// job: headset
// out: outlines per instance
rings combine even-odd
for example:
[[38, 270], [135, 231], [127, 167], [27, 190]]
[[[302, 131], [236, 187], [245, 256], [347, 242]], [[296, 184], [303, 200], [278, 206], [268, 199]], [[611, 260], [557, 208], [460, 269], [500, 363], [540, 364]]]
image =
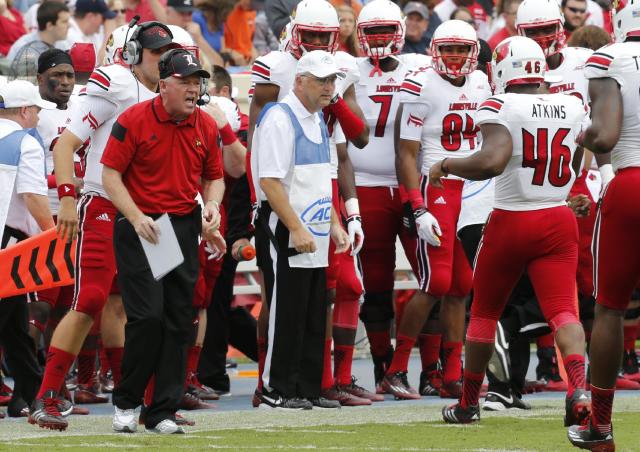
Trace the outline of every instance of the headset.
[[[161, 57], [158, 64], [160, 74], [168, 70], [168, 65], [170, 61], [175, 55], [180, 54], [190, 54], [195, 58], [192, 53], [187, 50], [183, 48], [175, 48], [177, 49], [172, 49], [164, 53]], [[197, 105], [202, 106], [209, 102], [210, 98], [207, 92], [208, 86], [207, 79], [203, 77], [200, 77], [200, 82]]]
[[[173, 35], [170, 30], [166, 25], [156, 21], [151, 21], [140, 24], [139, 26], [132, 34], [130, 39], [125, 39], [125, 44], [122, 50], [122, 60], [129, 65], [138, 65], [142, 60], [143, 48], [139, 41], [140, 34], [153, 27], [157, 26], [161, 28], [173, 39]], [[139, 20], [139, 16], [135, 16], [129, 24], [129, 29], [133, 28]]]

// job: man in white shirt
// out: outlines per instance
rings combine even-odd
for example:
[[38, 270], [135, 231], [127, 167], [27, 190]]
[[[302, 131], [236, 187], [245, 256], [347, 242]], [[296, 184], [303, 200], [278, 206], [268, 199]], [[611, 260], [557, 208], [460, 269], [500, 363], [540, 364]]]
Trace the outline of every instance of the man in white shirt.
[[[39, 7], [37, 15], [38, 30], [23, 36], [16, 41], [11, 47], [7, 55], [7, 59], [11, 62], [18, 56], [23, 48], [29, 45], [33, 47], [35, 42], [39, 44], [33, 48], [37, 51], [38, 55], [48, 49], [55, 46], [59, 48], [66, 49], [64, 41], [66, 38], [69, 27], [69, 9], [65, 4], [56, 2], [46, 2]], [[37, 55], [35, 59], [37, 63]]]
[[[68, 47], [70, 47], [75, 43], [91, 43], [94, 45], [96, 56], [105, 41], [105, 34], [104, 29], [107, 24], [105, 22], [115, 18], [116, 13], [110, 10], [103, 0], [77, 0], [75, 7], [75, 11], [73, 16], [69, 22], [69, 28], [67, 36]], [[112, 27], [106, 27], [111, 29], [115, 28], [115, 21]]]
[[[42, 100], [35, 85], [23, 80], [15, 80], [3, 86], [0, 91], [0, 248], [4, 249], [39, 232], [55, 227], [49, 207], [45, 174], [45, 162], [44, 151], [40, 143], [23, 129], [35, 128], [38, 122], [38, 113], [41, 108], [54, 109], [56, 104]], [[32, 340], [28, 333], [27, 295], [21, 295], [0, 300], [0, 342], [4, 345], [7, 361], [12, 371], [15, 383], [12, 399], [9, 405], [9, 415], [20, 416], [20, 398], [30, 405], [35, 398], [40, 380], [40, 370], [36, 360]]]
[[256, 235], [257, 247], [262, 259], [267, 301], [270, 307], [269, 340], [263, 375], [263, 390], [259, 397], [266, 408], [307, 409], [325, 404], [320, 394], [323, 365], [323, 352], [326, 317], [326, 268], [328, 264], [329, 240], [335, 241], [336, 253], [346, 252], [350, 239], [342, 227], [332, 204], [329, 139], [328, 131], [319, 114], [320, 109], [328, 105], [334, 94], [336, 77], [346, 75], [338, 69], [334, 57], [327, 52], [317, 50], [306, 53], [298, 62], [293, 90], [282, 101], [262, 110], [254, 134], [251, 161], [257, 198], [260, 206]]

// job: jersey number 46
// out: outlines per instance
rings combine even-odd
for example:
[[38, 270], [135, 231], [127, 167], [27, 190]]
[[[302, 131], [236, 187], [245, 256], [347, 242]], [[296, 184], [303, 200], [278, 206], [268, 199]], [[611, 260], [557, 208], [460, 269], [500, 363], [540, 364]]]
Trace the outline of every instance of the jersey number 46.
[[570, 167], [572, 156], [571, 149], [562, 143], [570, 132], [570, 129], [562, 128], [557, 130], [549, 144], [549, 130], [545, 128], [537, 130], [536, 136], [526, 130], [522, 129], [523, 147], [523, 157], [522, 166], [525, 168], [533, 168], [534, 170], [532, 181], [532, 185], [543, 186], [546, 178], [552, 186], [562, 187], [569, 183], [571, 179], [571, 171]]

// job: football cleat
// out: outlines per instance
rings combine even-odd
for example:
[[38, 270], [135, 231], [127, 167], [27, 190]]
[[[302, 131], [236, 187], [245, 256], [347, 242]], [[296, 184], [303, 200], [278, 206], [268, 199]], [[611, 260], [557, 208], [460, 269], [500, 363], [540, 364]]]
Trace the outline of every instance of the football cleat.
[[374, 379], [376, 387], [376, 394], [384, 394], [385, 391], [382, 385], [382, 381], [385, 377], [386, 371], [389, 367], [393, 358], [394, 350], [391, 346], [388, 351], [386, 356], [382, 357], [377, 357], [372, 355], [374, 366]]
[[309, 410], [313, 408], [313, 404], [308, 400], [296, 397], [294, 398], [285, 397], [274, 391], [269, 392], [263, 389], [259, 396], [260, 400], [259, 408], [265, 408], [291, 410]]
[[348, 393], [356, 397], [364, 399], [368, 399], [373, 402], [384, 401], [384, 396], [381, 394], [377, 394], [370, 391], [358, 385], [357, 384], [357, 380], [353, 375], [351, 378], [351, 383], [348, 385], [339, 385], [339, 389]]
[[63, 417], [59, 409], [60, 402], [57, 398], [55, 391], [47, 391], [41, 399], [34, 400], [28, 419], [29, 424], [36, 424], [42, 428], [61, 431], [66, 430], [68, 423]]
[[589, 450], [596, 452], [615, 452], [615, 445], [612, 432], [603, 434], [592, 428], [590, 422], [584, 426], [575, 425], [568, 427], [567, 436], [572, 445], [579, 448]]
[[321, 391], [321, 397], [333, 401], [337, 401], [343, 406], [360, 406], [371, 405], [372, 401], [367, 398], [361, 398], [354, 395], [341, 389], [338, 385], [329, 388]]
[[439, 391], [442, 385], [442, 374], [437, 370], [427, 371], [423, 370], [420, 375], [419, 394], [423, 396], [438, 396], [440, 395]]
[[341, 408], [341, 403], [336, 400], [330, 400], [322, 396], [315, 398], [308, 399], [312, 404], [314, 408], [325, 409], [337, 409]]
[[206, 400], [210, 401], [215, 400], [219, 400], [220, 396], [211, 388], [202, 384], [198, 379], [197, 374], [193, 373], [188, 377], [189, 384], [188, 385], [187, 392], [198, 398], [202, 400]]
[[526, 403], [522, 399], [511, 392], [507, 395], [496, 392], [488, 392], [483, 403], [482, 409], [486, 411], [504, 411], [510, 409], [515, 409], [530, 410], [531, 408], [530, 404]]
[[206, 403], [197, 397], [187, 392], [185, 392], [182, 397], [177, 408], [192, 411], [190, 410], [211, 409], [215, 408], [217, 407], [213, 404]]
[[178, 413], [175, 413], [175, 423], [179, 426], [195, 426], [196, 422], [190, 419], [185, 417]]
[[137, 423], [134, 409], [121, 409], [116, 406], [113, 408], [115, 409], [113, 418], [112, 423], [112, 427], [115, 432], [122, 433], [132, 433], [136, 432], [137, 428]]
[[261, 394], [262, 394], [256, 387], [256, 391], [255, 389], [252, 399], [252, 406], [255, 408], [260, 407], [258, 406], [262, 403], [261, 398]]
[[565, 411], [564, 424], [567, 428], [572, 425], [585, 425], [588, 421], [591, 411], [591, 399], [585, 390], [579, 389], [575, 389], [573, 395], [565, 399]]
[[451, 405], [443, 407], [442, 412], [443, 419], [446, 423], [459, 424], [467, 424], [479, 421], [480, 419], [480, 411], [477, 405], [464, 408], [458, 403], [456, 403]]
[[392, 375], [385, 375], [382, 381], [382, 387], [385, 392], [393, 395], [396, 400], [413, 400], [421, 398], [420, 394], [413, 388], [409, 385], [407, 377], [407, 372], [398, 372]]
[[638, 361], [638, 356], [635, 350], [631, 349], [632, 350], [625, 350], [623, 358], [623, 376], [628, 380], [634, 381], [640, 383], [640, 367]]
[[109, 397], [105, 395], [99, 393], [100, 384], [92, 384], [90, 385], [78, 384], [76, 389], [74, 392], [74, 404], [91, 404], [106, 403], [109, 401]]
[[184, 434], [185, 432], [182, 426], [177, 425], [176, 422], [170, 419], [164, 419], [151, 429], [147, 428], [147, 431], [154, 433], [163, 434]]
[[460, 399], [462, 395], [462, 387], [463, 385], [461, 381], [454, 381], [447, 383], [443, 383], [439, 390], [439, 394], [440, 398], [445, 398]]

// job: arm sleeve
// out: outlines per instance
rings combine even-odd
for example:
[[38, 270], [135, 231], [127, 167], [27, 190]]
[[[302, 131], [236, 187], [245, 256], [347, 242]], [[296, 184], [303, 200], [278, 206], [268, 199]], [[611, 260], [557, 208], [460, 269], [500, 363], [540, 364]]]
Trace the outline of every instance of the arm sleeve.
[[131, 129], [132, 124], [130, 120], [130, 116], [125, 111], [116, 121], [113, 125], [111, 133], [101, 159], [102, 164], [116, 170], [121, 173], [124, 173], [128, 167], [135, 153], [136, 147], [136, 141], [134, 135], [135, 131]]
[[45, 174], [45, 163], [44, 152], [42, 148], [33, 137], [25, 136], [21, 143], [21, 153], [16, 178], [16, 194], [30, 193], [46, 196], [48, 192], [47, 187], [47, 182]]
[[411, 103], [407, 104], [404, 104], [401, 120], [400, 131], [400, 138], [403, 139], [415, 141], [421, 141], [423, 125], [429, 111], [428, 105], [421, 103]]
[[105, 122], [116, 114], [118, 106], [105, 98], [91, 95], [88, 94], [80, 109], [78, 114], [74, 115], [71, 123], [67, 129], [83, 142], [90, 138], [92, 133]]
[[232, 244], [237, 240], [241, 238], [251, 238], [252, 234], [251, 221], [251, 194], [246, 173], [238, 179], [233, 185], [229, 194], [228, 200], [227, 219], [227, 231], [226, 238], [228, 243]]
[[257, 149], [258, 169], [258, 175], [254, 174], [253, 177], [262, 178], [273, 178], [284, 179], [291, 169], [291, 163], [293, 158], [294, 146], [294, 131], [289, 117], [280, 107], [274, 106], [265, 115], [260, 126], [257, 130], [259, 134], [259, 149]]

